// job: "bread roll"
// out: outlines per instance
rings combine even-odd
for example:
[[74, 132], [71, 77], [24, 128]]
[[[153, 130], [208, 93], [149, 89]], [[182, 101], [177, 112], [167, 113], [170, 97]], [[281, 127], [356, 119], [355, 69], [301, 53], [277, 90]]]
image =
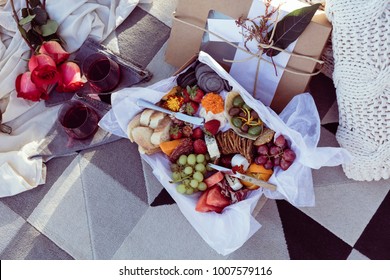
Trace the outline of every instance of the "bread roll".
[[139, 146], [138, 145], [138, 150], [140, 154], [145, 154], [150, 155], [161, 151], [160, 147], [156, 146], [155, 148], [151, 149], [144, 149], [143, 147]]
[[156, 129], [159, 125], [166, 115], [166, 114], [163, 113], [158, 111], [153, 111], [155, 112], [151, 115], [150, 120], [149, 127], [153, 128], [151, 129]]
[[135, 143], [142, 147], [146, 150], [154, 149], [155, 147], [156, 146], [152, 144], [150, 140], [154, 130], [149, 127], [139, 126], [140, 127], [135, 127], [132, 131], [132, 136], [134, 140]]
[[171, 138], [170, 137], [169, 133], [172, 122], [171, 118], [170, 117], [166, 115], [155, 130], [154, 131], [152, 135], [150, 140], [152, 144], [157, 145], [158, 145], [163, 142], [167, 141]]
[[141, 126], [149, 126], [149, 125], [151, 118], [152, 115], [155, 111], [151, 109], [144, 109], [142, 113], [141, 114], [140, 122]]
[[140, 123], [141, 113], [137, 115], [129, 122], [127, 129], [127, 133], [128, 137], [132, 143], [133, 141], [134, 143], [134, 138], [132, 136], [132, 130], [136, 127], [140, 126]]

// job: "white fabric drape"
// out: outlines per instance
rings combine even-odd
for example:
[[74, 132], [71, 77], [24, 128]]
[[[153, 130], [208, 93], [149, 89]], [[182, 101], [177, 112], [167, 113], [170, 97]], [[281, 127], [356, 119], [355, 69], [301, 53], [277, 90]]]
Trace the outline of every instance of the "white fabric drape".
[[[20, 34], [13, 18], [11, 5], [9, 0], [5, 6], [0, 7], [0, 109], [2, 113], [3, 121], [12, 127], [13, 131], [11, 135], [0, 133], [0, 197], [13, 195], [35, 187], [45, 181], [45, 168], [41, 159], [28, 160], [29, 156], [34, 153], [34, 149], [50, 129], [56, 120], [58, 107], [50, 108], [45, 108], [43, 102], [32, 102], [16, 97], [15, 86], [16, 77], [27, 70], [27, 60], [29, 56], [29, 49]], [[47, 0], [46, 7], [51, 18], [59, 23], [59, 34], [66, 43], [65, 49], [70, 52], [76, 51], [89, 35], [97, 41], [103, 41], [134, 9], [138, 3], [151, 1], [127, 0], [69, 0], [65, 1]], [[25, 0], [14, 0], [17, 12], [25, 6]]]

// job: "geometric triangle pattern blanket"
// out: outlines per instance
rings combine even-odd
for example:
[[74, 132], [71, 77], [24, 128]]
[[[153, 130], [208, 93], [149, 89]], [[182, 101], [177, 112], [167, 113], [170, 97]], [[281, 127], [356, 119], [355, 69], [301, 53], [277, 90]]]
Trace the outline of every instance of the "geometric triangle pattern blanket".
[[[297, 208], [282, 200], [267, 200], [264, 205], [254, 216], [262, 226], [241, 248], [226, 256], [220, 255], [210, 248], [185, 218], [176, 204], [154, 176], [150, 167], [140, 158], [137, 147], [127, 139], [119, 140], [68, 156], [53, 158], [47, 162], [47, 176], [46, 183], [32, 190], [10, 197], [0, 199], [0, 259], [257, 259], [292, 259], [296, 260], [317, 259], [390, 259], [390, 181], [357, 182], [347, 178], [341, 167], [326, 167], [312, 171], [317, 206], [308, 208]], [[172, 23], [171, 15], [177, 5], [175, 0], [139, 5], [109, 39], [106, 43], [118, 52], [126, 52], [134, 58], [135, 62], [153, 73], [153, 78], [145, 86], [168, 77], [178, 70], [164, 62], [164, 54]], [[323, 75], [318, 75], [310, 82], [310, 91], [316, 103], [321, 119], [321, 137], [319, 146], [338, 146], [335, 136], [338, 126], [338, 111], [333, 81]]]

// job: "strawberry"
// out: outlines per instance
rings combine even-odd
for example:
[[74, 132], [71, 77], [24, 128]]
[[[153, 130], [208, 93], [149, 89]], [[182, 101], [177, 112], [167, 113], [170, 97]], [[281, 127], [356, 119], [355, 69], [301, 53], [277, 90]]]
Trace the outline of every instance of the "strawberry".
[[199, 88], [196, 85], [192, 87], [188, 86], [184, 89], [183, 89], [182, 93], [184, 100], [185, 103], [190, 101], [194, 101], [195, 102], [200, 103], [204, 95], [204, 92]]
[[171, 140], [181, 139], [183, 137], [183, 133], [181, 129], [178, 125], [174, 125], [170, 128], [169, 133], [169, 135]]
[[193, 101], [200, 103], [202, 99], [204, 96], [204, 92], [199, 88], [196, 85], [192, 87], [187, 86], [187, 91], [189, 94], [189, 98]]
[[218, 132], [220, 125], [220, 121], [215, 119], [214, 119], [207, 121], [204, 125], [205, 132], [212, 135], [216, 135]]
[[199, 104], [193, 101], [188, 101], [190, 102], [185, 103], [184, 108], [184, 112], [189, 115], [191, 116], [195, 115], [198, 110], [199, 106]]
[[190, 86], [187, 86], [186, 88], [182, 90], [182, 94], [184, 101], [184, 103], [186, 103], [190, 101], [191, 100], [190, 97], [190, 93], [191, 89]]
[[193, 129], [192, 134], [192, 138], [195, 139], [203, 139], [204, 135], [203, 131], [200, 127], [196, 127], [198, 128]]
[[207, 147], [205, 141], [201, 139], [198, 139], [193, 142], [194, 153], [197, 154], [206, 154], [207, 152]]

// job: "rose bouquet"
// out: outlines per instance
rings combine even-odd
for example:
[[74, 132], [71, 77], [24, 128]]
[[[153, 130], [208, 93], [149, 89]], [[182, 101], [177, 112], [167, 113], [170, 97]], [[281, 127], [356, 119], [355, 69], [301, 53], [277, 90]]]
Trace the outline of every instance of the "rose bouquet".
[[21, 9], [21, 17], [20, 19], [14, 5], [13, 0], [11, 0], [14, 17], [17, 23], [20, 33], [31, 50], [32, 54], [28, 62], [28, 71], [19, 75], [15, 82], [15, 86], [18, 97], [33, 101], [47, 100], [51, 89], [55, 87], [58, 92], [74, 92], [81, 88], [84, 84], [81, 75], [80, 67], [74, 61], [68, 61], [70, 53], [66, 52], [62, 46], [62, 42], [57, 33], [58, 25], [56, 21], [50, 19], [46, 9], [46, 1], [41, 2], [38, 0], [26, 0], [26, 8]]

